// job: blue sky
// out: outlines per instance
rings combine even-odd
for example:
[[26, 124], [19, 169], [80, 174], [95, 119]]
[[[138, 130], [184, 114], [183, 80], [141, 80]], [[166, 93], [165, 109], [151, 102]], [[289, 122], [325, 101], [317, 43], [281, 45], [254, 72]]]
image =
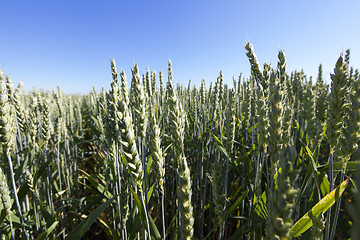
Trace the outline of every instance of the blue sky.
[[158, 73], [161, 69], [166, 75], [168, 59], [172, 60], [174, 81], [186, 85], [190, 78], [198, 87], [202, 78], [206, 78], [207, 86], [216, 79], [220, 70], [223, 70], [225, 82], [232, 83], [232, 77], [241, 74], [247, 78], [251, 68], [245, 53], [244, 45], [248, 39], [253, 44], [260, 63], [271, 63], [275, 67], [278, 49], [285, 49], [288, 71], [304, 69], [306, 74], [316, 77], [319, 64], [323, 64], [324, 76], [327, 80], [340, 53], [350, 47], [351, 53], [351, 65], [360, 69], [360, 20], [359, 16], [360, 0], [344, 1], [307, 1], [246, 1], [178, 0], [94, 1], [89, 0], [27, 1], [18, 1], [1, 1], [1, 11], [0, 64], [5, 66], [5, 73], [11, 76], [14, 83], [23, 82], [25, 91], [33, 88], [53, 90], [58, 85], [67, 93], [88, 93], [94, 85], [98, 90], [102, 86], [108, 89], [111, 82], [110, 59], [115, 58], [118, 70], [124, 69], [129, 81], [131, 80], [131, 68], [136, 61], [143, 74], [147, 66]]

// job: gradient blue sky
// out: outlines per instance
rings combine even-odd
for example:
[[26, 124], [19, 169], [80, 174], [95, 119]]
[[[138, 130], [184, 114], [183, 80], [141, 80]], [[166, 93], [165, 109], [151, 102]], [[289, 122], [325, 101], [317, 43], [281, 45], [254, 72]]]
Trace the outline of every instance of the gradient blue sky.
[[67, 93], [88, 93], [94, 85], [97, 89], [104, 85], [108, 90], [111, 80], [110, 59], [115, 58], [118, 70], [125, 70], [129, 82], [131, 78], [131, 68], [136, 60], [143, 74], [147, 66], [158, 73], [161, 69], [166, 75], [168, 59], [172, 60], [174, 81], [187, 85], [190, 78], [198, 87], [202, 78], [206, 79], [207, 86], [216, 79], [220, 70], [223, 70], [225, 82], [232, 83], [232, 77], [242, 73], [246, 78], [251, 70], [245, 52], [244, 45], [248, 39], [253, 44], [260, 63], [269, 62], [275, 67], [278, 49], [285, 49], [288, 71], [304, 69], [306, 74], [316, 76], [319, 63], [323, 64], [325, 79], [329, 79], [330, 74], [340, 53], [350, 47], [351, 52], [351, 65], [360, 69], [360, 0], [343, 1], [323, 0], [284, 1], [196, 0], [189, 1], [165, 0], [104, 1], [78, 0], [35, 1], [1, 1], [1, 11], [0, 64], [5, 66], [5, 73], [11, 76], [14, 83], [23, 82], [25, 90], [38, 89], [53, 89], [58, 85]]

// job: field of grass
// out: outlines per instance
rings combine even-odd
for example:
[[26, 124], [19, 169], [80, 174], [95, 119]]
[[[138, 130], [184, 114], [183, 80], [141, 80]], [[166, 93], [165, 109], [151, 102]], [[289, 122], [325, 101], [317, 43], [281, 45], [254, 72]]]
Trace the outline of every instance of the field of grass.
[[223, 83], [222, 71], [215, 82], [207, 83], [203, 80], [200, 86], [181, 86], [172, 77], [172, 67], [169, 61], [166, 81], [162, 72], [157, 73], [149, 70], [141, 76], [135, 63], [128, 80], [124, 72], [117, 72], [115, 61], [111, 60], [112, 81], [107, 89], [94, 90], [84, 95], [66, 95], [60, 90], [23, 92], [21, 86], [14, 88], [10, 78], [0, 71], [0, 138], [1, 146], [0, 179], [0, 234], [3, 239], [230, 239], [360, 239], [360, 179], [359, 174], [360, 84], [359, 71], [350, 66], [350, 50], [340, 55], [331, 74], [331, 87], [324, 82], [321, 64], [317, 77], [307, 77], [303, 71], [287, 72], [285, 52], [279, 50], [277, 66], [260, 65], [251, 44], [245, 46], [252, 73], [246, 78], [240, 75], [229, 85]]

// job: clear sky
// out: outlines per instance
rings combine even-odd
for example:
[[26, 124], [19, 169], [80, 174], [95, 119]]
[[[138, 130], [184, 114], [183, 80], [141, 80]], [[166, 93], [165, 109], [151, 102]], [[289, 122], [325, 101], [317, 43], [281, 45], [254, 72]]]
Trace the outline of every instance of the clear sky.
[[187, 85], [189, 79], [198, 86], [204, 77], [207, 84], [216, 80], [220, 70], [223, 70], [225, 82], [232, 83], [232, 77], [242, 73], [245, 77], [249, 76], [250, 66], [245, 53], [244, 45], [248, 39], [253, 44], [260, 63], [271, 63], [275, 67], [279, 48], [286, 52], [288, 71], [304, 69], [306, 74], [316, 77], [319, 64], [323, 64], [324, 77], [328, 80], [340, 52], [350, 48], [351, 52], [350, 63], [355, 68], [360, 68], [360, 0], [343, 1], [323, 0], [282, 1], [200, 0], [162, 0], [104, 1], [97, 0], [17, 1], [3, 0], [0, 5], [1, 12], [0, 17], [0, 64], [5, 66], [5, 73], [11, 76], [14, 83], [23, 82], [25, 91], [34, 88], [51, 90], [58, 85], [67, 93], [88, 93], [94, 85], [97, 89], [104, 85], [108, 90], [111, 80], [110, 59], [115, 58], [118, 70], [124, 69], [130, 82], [133, 63], [138, 62], [141, 73], [145, 73], [147, 66], [158, 73], [161, 69], [167, 77], [167, 61], [172, 60], [174, 82]]

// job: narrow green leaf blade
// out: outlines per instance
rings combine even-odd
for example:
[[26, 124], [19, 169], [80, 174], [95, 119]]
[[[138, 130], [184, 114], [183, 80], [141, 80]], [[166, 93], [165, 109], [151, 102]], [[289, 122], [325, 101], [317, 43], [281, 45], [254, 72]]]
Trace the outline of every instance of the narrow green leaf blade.
[[163, 239], [162, 238], [155, 223], [150, 215], [149, 216], [149, 220], [151, 235], [151, 239], [159, 240]]
[[90, 214], [89, 214], [87, 218], [80, 223], [70, 234], [66, 239], [67, 240], [76, 240], [81, 239], [81, 238], [86, 232], [90, 227], [96, 220], [99, 216], [108, 206], [114, 199], [115, 198], [111, 198], [104, 203], [102, 204], [98, 207]]
[[335, 202], [342, 194], [346, 188], [348, 183], [348, 179], [343, 182], [334, 190], [328, 194], [323, 198], [307, 213], [300, 219], [294, 224], [290, 230], [290, 236], [293, 237], [297, 237], [301, 234], [303, 233], [311, 227], [313, 223], [312, 224], [312, 219], [310, 218], [309, 213], [311, 211], [314, 217], [316, 217], [321, 213], [325, 213]]
[[147, 194], [147, 203], [149, 203], [150, 199], [151, 199], [154, 188], [156, 184], [155, 182], [150, 188]]
[[[225, 212], [224, 217], [224, 221], [228, 219], [226, 218], [229, 218], [233, 212], [246, 197], [248, 195], [249, 189], [248, 189], [243, 192], [243, 193], [231, 207]], [[212, 228], [210, 232], [208, 232], [206, 237], [204, 238], [207, 239], [211, 236], [211, 235], [216, 229], [219, 225], [220, 224], [216, 223], [213, 228]]]
[[219, 138], [215, 136], [217, 135], [213, 134], [213, 136], [214, 140], [218, 143], [217, 144], [223, 148], [225, 148], [223, 144], [220, 139], [217, 139]]
[[47, 238], [54, 229], [55, 229], [59, 222], [57, 221], [55, 221], [47, 230], [39, 235], [39, 237], [35, 240], [42, 240], [47, 239]]
[[226, 212], [224, 216], [224, 220], [226, 220], [233, 212], [246, 197], [248, 195], [249, 189], [247, 189], [237, 200]]
[[146, 222], [145, 211], [142, 204], [140, 199], [136, 192], [130, 187], [129, 188], [133, 196], [133, 198], [139, 211], [139, 212], [143, 225], [146, 226]]
[[80, 169], [78, 170], [82, 173], [83, 173], [86, 179], [101, 193], [109, 199], [113, 197], [113, 195], [108, 191], [106, 187], [105, 187], [101, 184], [94, 178], [91, 175], [84, 171]]

